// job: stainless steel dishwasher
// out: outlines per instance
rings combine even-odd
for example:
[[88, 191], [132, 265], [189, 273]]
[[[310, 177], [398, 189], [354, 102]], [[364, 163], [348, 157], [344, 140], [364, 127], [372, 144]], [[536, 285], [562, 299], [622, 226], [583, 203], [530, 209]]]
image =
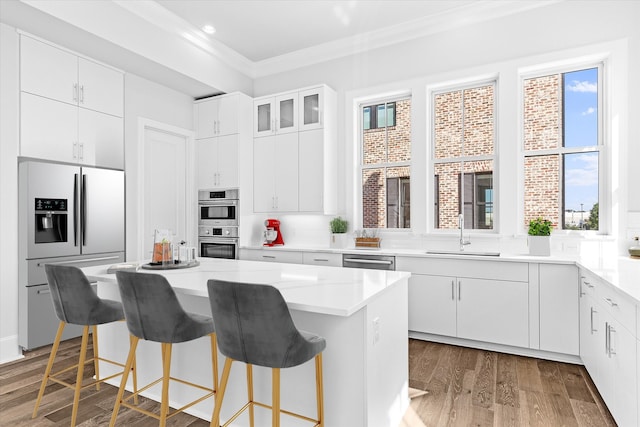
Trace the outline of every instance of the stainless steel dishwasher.
[[395, 256], [360, 254], [343, 254], [343, 267], [358, 268], [395, 271]]

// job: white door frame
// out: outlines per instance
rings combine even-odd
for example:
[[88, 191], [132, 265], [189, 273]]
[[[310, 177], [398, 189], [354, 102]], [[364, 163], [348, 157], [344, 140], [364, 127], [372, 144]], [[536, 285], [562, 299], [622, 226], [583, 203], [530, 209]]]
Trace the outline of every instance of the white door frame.
[[144, 239], [148, 237], [144, 235], [144, 226], [145, 210], [144, 206], [145, 182], [144, 178], [145, 174], [144, 162], [145, 156], [145, 142], [147, 129], [170, 134], [185, 138], [186, 143], [185, 150], [185, 200], [186, 208], [185, 212], [186, 218], [186, 222], [185, 226], [193, 246], [196, 246], [196, 240], [197, 236], [195, 214], [196, 216], [195, 204], [195, 191], [191, 191], [194, 187], [194, 168], [195, 148], [194, 139], [195, 135], [194, 131], [170, 125], [150, 119], [138, 117], [138, 141], [137, 178], [138, 185], [137, 210], [137, 260], [141, 261], [144, 260]]

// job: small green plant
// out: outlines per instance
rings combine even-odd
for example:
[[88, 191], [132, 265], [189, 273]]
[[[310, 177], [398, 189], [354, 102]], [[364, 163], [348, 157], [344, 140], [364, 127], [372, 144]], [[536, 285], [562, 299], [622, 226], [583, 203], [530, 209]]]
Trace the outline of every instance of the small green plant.
[[549, 236], [553, 227], [551, 221], [541, 218], [543, 217], [539, 217], [530, 221], [528, 231], [528, 235], [533, 236]]
[[346, 233], [348, 224], [346, 220], [345, 220], [340, 217], [336, 217], [331, 220], [330, 223], [331, 232], [334, 233]]

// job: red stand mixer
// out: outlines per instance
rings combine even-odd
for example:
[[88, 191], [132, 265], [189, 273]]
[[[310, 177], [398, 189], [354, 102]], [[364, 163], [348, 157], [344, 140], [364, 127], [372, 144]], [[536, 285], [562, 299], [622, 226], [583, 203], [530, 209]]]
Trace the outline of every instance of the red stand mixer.
[[280, 229], [280, 221], [276, 219], [267, 219], [264, 223], [266, 229], [263, 234], [265, 239], [263, 246], [269, 246], [284, 245], [284, 243]]

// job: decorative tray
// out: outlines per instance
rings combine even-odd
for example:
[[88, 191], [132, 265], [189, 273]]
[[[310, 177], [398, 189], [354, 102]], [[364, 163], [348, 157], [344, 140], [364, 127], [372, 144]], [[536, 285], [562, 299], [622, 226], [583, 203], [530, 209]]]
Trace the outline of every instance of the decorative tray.
[[195, 260], [188, 263], [183, 263], [175, 262], [172, 264], [153, 263], [141, 264], [141, 269], [158, 270], [181, 269], [195, 267], [200, 265], [199, 260]]

